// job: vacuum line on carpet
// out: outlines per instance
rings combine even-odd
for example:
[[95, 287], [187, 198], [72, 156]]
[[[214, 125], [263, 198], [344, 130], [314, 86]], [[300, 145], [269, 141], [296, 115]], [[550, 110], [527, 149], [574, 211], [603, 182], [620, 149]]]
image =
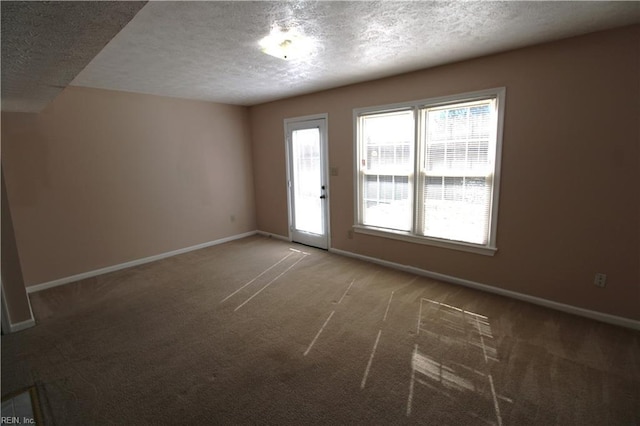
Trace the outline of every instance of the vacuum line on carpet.
[[315, 343], [326, 326], [334, 314], [335, 310], [330, 313], [330, 314], [325, 322], [312, 341], [306, 351], [304, 352], [304, 356], [306, 356], [309, 352]]
[[355, 280], [352, 280], [350, 284], [345, 292], [337, 303], [338, 304], [342, 303], [341, 302], [347, 294], [352, 286]]
[[414, 361], [417, 356], [418, 348], [418, 344], [415, 344], [413, 353], [411, 361], [411, 368], [412, 368], [410, 384], [407, 406], [406, 415], [410, 417], [412, 407], [412, 403], [414, 390], [415, 372], [416, 370], [414, 366]]
[[229, 295], [220, 302], [221, 303], [225, 302], [227, 300], [236, 294], [243, 289], [251, 284], [256, 280], [282, 262], [294, 253], [289, 253], [283, 258], [274, 264], [258, 275], [238, 289]]
[[383, 322], [385, 322], [388, 314], [391, 303], [394, 293], [394, 291], [392, 291], [389, 299], [385, 313], [383, 318]]
[[423, 299], [421, 297], [420, 301], [419, 314], [418, 316], [417, 327], [416, 335], [419, 335], [421, 323], [422, 302]]
[[274, 282], [277, 280], [290, 270], [306, 257], [307, 256], [303, 256], [294, 263], [283, 272], [277, 276], [250, 297], [237, 307], [234, 310], [234, 312], [241, 308], [242, 307], [259, 294]]
[[365, 370], [361, 384], [361, 389], [365, 388], [366, 383], [372, 363], [381, 335], [382, 330], [380, 329], [373, 347], [369, 360]]
[[302, 251], [292, 248], [290, 248], [288, 249], [294, 252], [301, 253], [305, 255], [309, 255], [311, 254], [303, 251]]

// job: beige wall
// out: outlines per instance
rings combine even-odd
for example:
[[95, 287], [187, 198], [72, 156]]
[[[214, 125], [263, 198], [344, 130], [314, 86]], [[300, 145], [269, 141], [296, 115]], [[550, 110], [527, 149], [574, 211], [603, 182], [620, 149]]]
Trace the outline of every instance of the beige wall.
[[248, 111], [242, 107], [102, 90], [69, 87], [40, 114], [2, 113], [2, 157], [10, 206], [25, 284], [29, 286], [195, 245], [256, 229]]
[[[283, 123], [285, 118], [321, 113], [329, 113], [329, 164], [340, 172], [330, 180], [332, 247], [429, 270], [567, 304], [634, 319], [640, 319], [640, 192], [637, 188], [640, 178], [640, 87], [640, 25], [575, 38], [399, 76], [252, 107], [251, 122], [258, 230], [287, 236], [287, 212]], [[347, 234], [354, 222], [353, 157], [353, 133], [352, 112], [354, 108], [454, 94], [501, 86], [507, 87], [498, 231], [498, 253], [492, 257], [408, 243], [360, 234], [349, 240]], [[607, 288], [602, 289], [592, 285], [596, 271], [608, 274]]]

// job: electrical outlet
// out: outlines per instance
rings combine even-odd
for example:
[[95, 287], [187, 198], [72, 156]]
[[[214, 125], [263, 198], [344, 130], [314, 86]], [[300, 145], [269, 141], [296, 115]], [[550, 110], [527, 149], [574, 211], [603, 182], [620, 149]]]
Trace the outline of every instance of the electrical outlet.
[[231, 214], [233, 215], [230, 215], [230, 220], [232, 223], [235, 222], [236, 218], [235, 215]]
[[348, 230], [348, 239], [353, 239], [353, 230]]
[[607, 278], [606, 274], [600, 273], [596, 273], [595, 276], [594, 280], [594, 284], [599, 287], [605, 287]]

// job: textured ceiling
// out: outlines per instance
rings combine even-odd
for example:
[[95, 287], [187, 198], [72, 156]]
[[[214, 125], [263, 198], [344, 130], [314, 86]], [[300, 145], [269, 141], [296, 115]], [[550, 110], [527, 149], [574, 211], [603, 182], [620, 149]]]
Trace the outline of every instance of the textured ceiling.
[[[546, 41], [637, 22], [640, 16], [640, 2], [480, 2], [383, 1], [323, 2], [304, 1], [276, 2], [215, 2], [150, 2], [73, 81], [74, 85], [138, 92], [245, 105], [249, 105], [400, 73]], [[266, 55], [259, 50], [258, 41], [267, 34], [274, 23], [289, 27], [295, 26], [318, 42], [315, 53], [306, 60], [286, 61]]]
[[[150, 2], [135, 14], [144, 2], [2, 2], [2, 106], [40, 107], [73, 79], [72, 85], [127, 91], [244, 105], [250, 105], [382, 77], [585, 33], [640, 22], [640, 2], [513, 2], [351, 1], [345, 2], [323, 1]], [[296, 28], [316, 40], [312, 56], [305, 59], [285, 61], [260, 52], [258, 41], [268, 33], [273, 24]], [[131, 19], [118, 35], [112, 36]]]
[[46, 106], [100, 51], [131, 19], [147, 2], [27, 2], [1, 1], [1, 58], [2, 62], [1, 79], [2, 110], [10, 111], [37, 112]]

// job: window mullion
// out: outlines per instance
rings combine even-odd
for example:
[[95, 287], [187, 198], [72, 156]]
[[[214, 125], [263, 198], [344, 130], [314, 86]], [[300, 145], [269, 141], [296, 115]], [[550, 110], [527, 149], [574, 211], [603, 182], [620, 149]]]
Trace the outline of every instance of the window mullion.
[[424, 181], [425, 179], [422, 172], [422, 164], [424, 164], [424, 151], [423, 134], [424, 130], [423, 115], [420, 109], [416, 107], [414, 110], [414, 129], [415, 133], [414, 140], [414, 171], [413, 175], [414, 179], [414, 192], [412, 209], [413, 217], [413, 226], [412, 233], [415, 235], [423, 235], [423, 229]]

